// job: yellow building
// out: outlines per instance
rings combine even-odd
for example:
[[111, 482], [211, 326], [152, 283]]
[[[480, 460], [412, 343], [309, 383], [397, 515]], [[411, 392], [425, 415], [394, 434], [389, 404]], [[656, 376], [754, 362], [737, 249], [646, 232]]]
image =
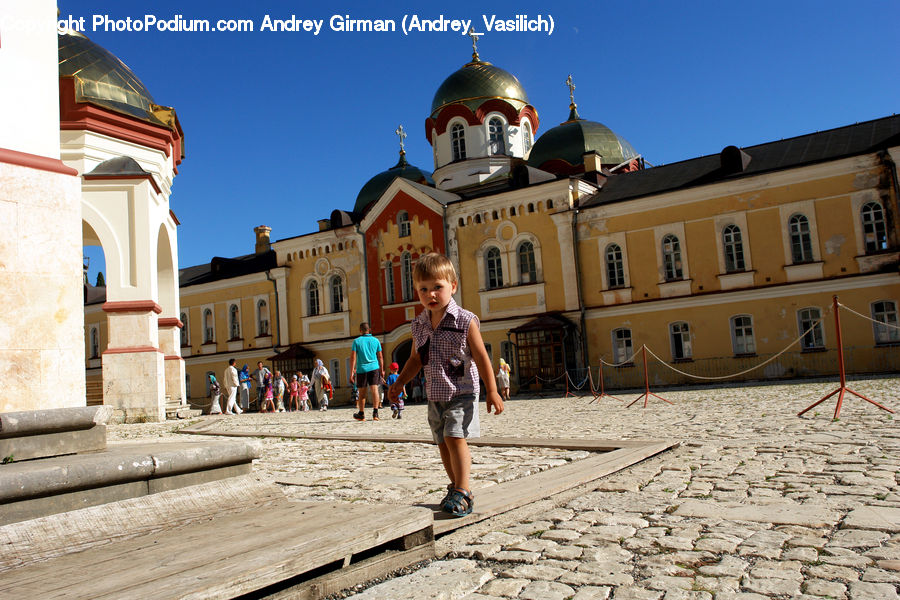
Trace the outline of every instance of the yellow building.
[[[502, 356], [512, 365], [514, 386], [565, 385], [565, 373], [579, 386], [590, 371], [595, 384], [601, 364], [607, 387], [631, 387], [643, 382], [641, 347], [648, 348], [652, 383], [702, 382], [685, 374], [732, 380], [835, 375], [838, 371], [832, 296], [839, 296], [848, 372], [886, 372], [900, 369], [898, 183], [896, 162], [900, 157], [900, 117], [895, 116], [742, 149], [731, 146], [707, 156], [652, 168], [627, 141], [604, 125], [581, 118], [571, 97], [569, 119], [537, 137], [540, 119], [515, 76], [475, 56], [439, 86], [425, 128], [434, 151], [432, 172], [408, 164], [402, 142], [398, 164], [374, 176], [361, 190], [351, 210], [335, 208], [315, 232], [269, 241], [269, 227], [257, 227], [255, 253], [181, 270], [182, 351], [191, 404], [204, 405], [206, 373], [221, 374], [231, 356], [252, 367], [259, 359], [283, 371], [308, 370], [317, 356], [325, 362], [336, 384], [335, 402], [349, 399], [349, 349], [361, 321], [368, 321], [385, 349], [385, 362], [404, 362], [410, 353], [409, 322], [420, 309], [412, 289], [411, 268], [417, 257], [432, 250], [448, 254], [461, 277], [456, 301], [477, 314], [495, 367]], [[88, 367], [94, 369], [106, 343], [101, 311], [86, 308]]]

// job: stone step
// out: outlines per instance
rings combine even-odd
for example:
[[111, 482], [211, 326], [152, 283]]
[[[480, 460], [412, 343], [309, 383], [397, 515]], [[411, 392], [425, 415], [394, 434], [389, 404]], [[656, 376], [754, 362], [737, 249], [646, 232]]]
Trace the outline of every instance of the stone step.
[[240, 441], [135, 443], [129, 442], [110, 443], [104, 451], [10, 463], [0, 465], [0, 525], [6, 524], [147, 495], [169, 490], [246, 474], [252, 470], [252, 460], [259, 457], [259, 444]]
[[100, 451], [106, 447], [106, 424], [113, 412], [110, 407], [77, 407], [5, 413], [0, 413], [0, 456], [6, 462], [27, 460], [86, 452]]

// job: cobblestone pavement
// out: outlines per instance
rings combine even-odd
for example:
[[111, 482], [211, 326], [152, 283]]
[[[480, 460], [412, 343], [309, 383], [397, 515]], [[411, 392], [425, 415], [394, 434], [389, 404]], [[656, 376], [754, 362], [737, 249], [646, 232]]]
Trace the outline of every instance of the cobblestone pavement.
[[[513, 399], [501, 416], [482, 414], [482, 435], [543, 438], [677, 439], [682, 445], [615, 474], [446, 535], [437, 541], [439, 561], [346, 594], [356, 600], [454, 599], [475, 600], [649, 599], [654, 600], [752, 600], [776, 598], [900, 599], [900, 415], [892, 415], [848, 394], [839, 421], [832, 420], [835, 397], [799, 418], [795, 414], [837, 386], [832, 380], [786, 384], [661, 392], [674, 406], [654, 399], [645, 410], [640, 403], [630, 408], [608, 397], [595, 404], [588, 398]], [[293, 498], [390, 503], [436, 501], [446, 483], [435, 448], [430, 445], [319, 441], [266, 438], [255, 471], [261, 480], [288, 481], [284, 491]], [[409, 406], [400, 422], [382, 410], [382, 421], [353, 422], [348, 408], [319, 412], [236, 416], [219, 423], [222, 428], [298, 433], [427, 434], [424, 405]], [[585, 457], [586, 453], [541, 449], [473, 448], [474, 493], [490, 485]], [[895, 410], [900, 410], [900, 377], [850, 381], [850, 387]], [[110, 426], [110, 439], [173, 437], [183, 423]], [[629, 402], [638, 394], [623, 395]]]

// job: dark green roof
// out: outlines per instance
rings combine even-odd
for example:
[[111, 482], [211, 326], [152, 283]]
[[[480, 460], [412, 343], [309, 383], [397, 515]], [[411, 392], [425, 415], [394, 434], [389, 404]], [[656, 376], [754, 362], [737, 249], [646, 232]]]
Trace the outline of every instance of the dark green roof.
[[442, 108], [450, 104], [464, 104], [474, 112], [485, 101], [496, 98], [510, 101], [518, 111], [529, 103], [528, 97], [518, 79], [511, 73], [482, 60], [468, 63], [445, 79], [434, 95], [431, 110], [432, 118]]
[[601, 155], [603, 164], [613, 166], [640, 156], [629, 142], [604, 125], [598, 122], [581, 119], [573, 107], [569, 120], [547, 131], [535, 142], [528, 159], [528, 165], [539, 168], [548, 161], [556, 159], [565, 161], [574, 166], [583, 164], [583, 154], [593, 151]]
[[400, 159], [395, 166], [372, 177], [361, 189], [357, 197], [354, 207], [354, 213], [361, 215], [368, 209], [370, 205], [377, 201], [394, 180], [398, 177], [434, 187], [434, 182], [429, 173], [408, 163], [405, 157], [405, 152], [401, 152]]

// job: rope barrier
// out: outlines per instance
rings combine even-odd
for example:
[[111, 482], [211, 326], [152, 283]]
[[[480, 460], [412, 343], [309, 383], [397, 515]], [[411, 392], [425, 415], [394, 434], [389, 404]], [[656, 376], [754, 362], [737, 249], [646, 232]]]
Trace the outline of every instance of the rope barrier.
[[877, 320], [862, 314], [854, 310], [839, 302], [838, 301], [838, 306], [864, 319], [881, 326], [888, 327], [895, 329], [900, 330], [900, 326], [885, 322]]

